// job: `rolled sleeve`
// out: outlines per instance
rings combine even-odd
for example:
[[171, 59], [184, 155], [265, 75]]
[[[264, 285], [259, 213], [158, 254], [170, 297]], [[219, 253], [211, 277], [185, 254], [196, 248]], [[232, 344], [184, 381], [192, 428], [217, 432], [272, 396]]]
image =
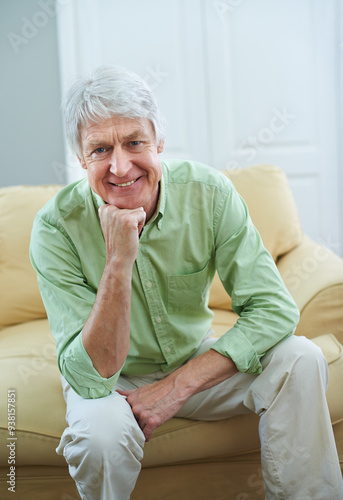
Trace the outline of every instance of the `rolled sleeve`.
[[59, 363], [61, 372], [68, 382], [77, 393], [84, 398], [89, 399], [94, 399], [104, 397], [110, 394], [119, 377], [121, 370], [120, 370], [112, 376], [108, 378], [103, 378], [94, 367], [92, 361], [84, 347], [81, 332], [66, 350], [60, 358]]
[[212, 347], [212, 349], [225, 356], [231, 358], [240, 372], [245, 372], [251, 374], [258, 374], [262, 372], [262, 367], [260, 360], [263, 354], [257, 354], [255, 347], [244, 335], [239, 328], [233, 327], [229, 332], [218, 340]]

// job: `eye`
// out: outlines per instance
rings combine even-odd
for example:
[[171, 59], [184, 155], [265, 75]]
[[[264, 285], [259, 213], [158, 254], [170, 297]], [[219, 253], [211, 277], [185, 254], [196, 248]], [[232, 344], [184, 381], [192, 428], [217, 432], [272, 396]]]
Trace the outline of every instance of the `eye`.
[[130, 141], [130, 146], [137, 146], [141, 144], [141, 141]]
[[98, 148], [93, 152], [100, 154], [105, 152], [105, 148], [104, 147], [100, 147]]

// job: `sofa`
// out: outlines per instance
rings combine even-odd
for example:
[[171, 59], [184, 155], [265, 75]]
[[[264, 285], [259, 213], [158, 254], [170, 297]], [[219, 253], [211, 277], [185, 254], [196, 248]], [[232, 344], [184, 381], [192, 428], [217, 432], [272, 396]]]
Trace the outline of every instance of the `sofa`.
[[[62, 186], [14, 186], [0, 189], [0, 395], [0, 499], [13, 498], [17, 500], [78, 500], [79, 496], [67, 468], [64, 458], [54, 452], [65, 425], [65, 408], [57, 365], [54, 343], [39, 292], [35, 273], [30, 264], [28, 253], [31, 228], [35, 214]], [[260, 233], [301, 313], [296, 335], [306, 335], [321, 348], [328, 362], [330, 378], [327, 397], [341, 465], [343, 461], [343, 402], [341, 385], [343, 378], [343, 260], [328, 249], [314, 242], [303, 233], [297, 211], [286, 176], [279, 168], [267, 164], [225, 171], [246, 201], [253, 221]], [[131, 499], [136, 500], [260, 500], [264, 498], [259, 451], [258, 416], [251, 414], [214, 422], [201, 422], [178, 418], [173, 418], [155, 431], [150, 442], [146, 444], [141, 473]], [[210, 306], [214, 312], [213, 329], [219, 337], [238, 319], [231, 308], [230, 300], [216, 275], [211, 289]], [[287, 456], [287, 450], [280, 450], [280, 454]], [[14, 486], [15, 495], [9, 489]]]

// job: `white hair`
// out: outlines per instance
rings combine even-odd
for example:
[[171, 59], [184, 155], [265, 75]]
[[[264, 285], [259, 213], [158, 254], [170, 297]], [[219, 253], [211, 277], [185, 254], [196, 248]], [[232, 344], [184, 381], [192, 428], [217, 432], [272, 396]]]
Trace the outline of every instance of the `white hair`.
[[102, 66], [94, 71], [88, 76], [76, 80], [68, 90], [62, 104], [65, 126], [65, 133], [72, 152], [82, 157], [80, 135], [81, 128], [91, 122], [96, 123], [114, 116], [120, 116], [130, 118], [146, 118], [150, 120], [153, 126], [157, 143], [165, 139], [165, 121], [158, 107], [157, 102], [151, 90], [145, 81], [137, 75], [121, 67], [109, 66]]

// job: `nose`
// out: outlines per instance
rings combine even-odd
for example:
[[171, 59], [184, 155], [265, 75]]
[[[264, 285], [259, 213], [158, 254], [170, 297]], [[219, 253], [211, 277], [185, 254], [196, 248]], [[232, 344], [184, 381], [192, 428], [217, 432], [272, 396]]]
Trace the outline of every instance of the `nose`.
[[110, 161], [110, 172], [114, 175], [118, 177], [124, 177], [131, 168], [131, 163], [129, 158], [127, 154], [123, 150], [119, 149], [114, 149]]

